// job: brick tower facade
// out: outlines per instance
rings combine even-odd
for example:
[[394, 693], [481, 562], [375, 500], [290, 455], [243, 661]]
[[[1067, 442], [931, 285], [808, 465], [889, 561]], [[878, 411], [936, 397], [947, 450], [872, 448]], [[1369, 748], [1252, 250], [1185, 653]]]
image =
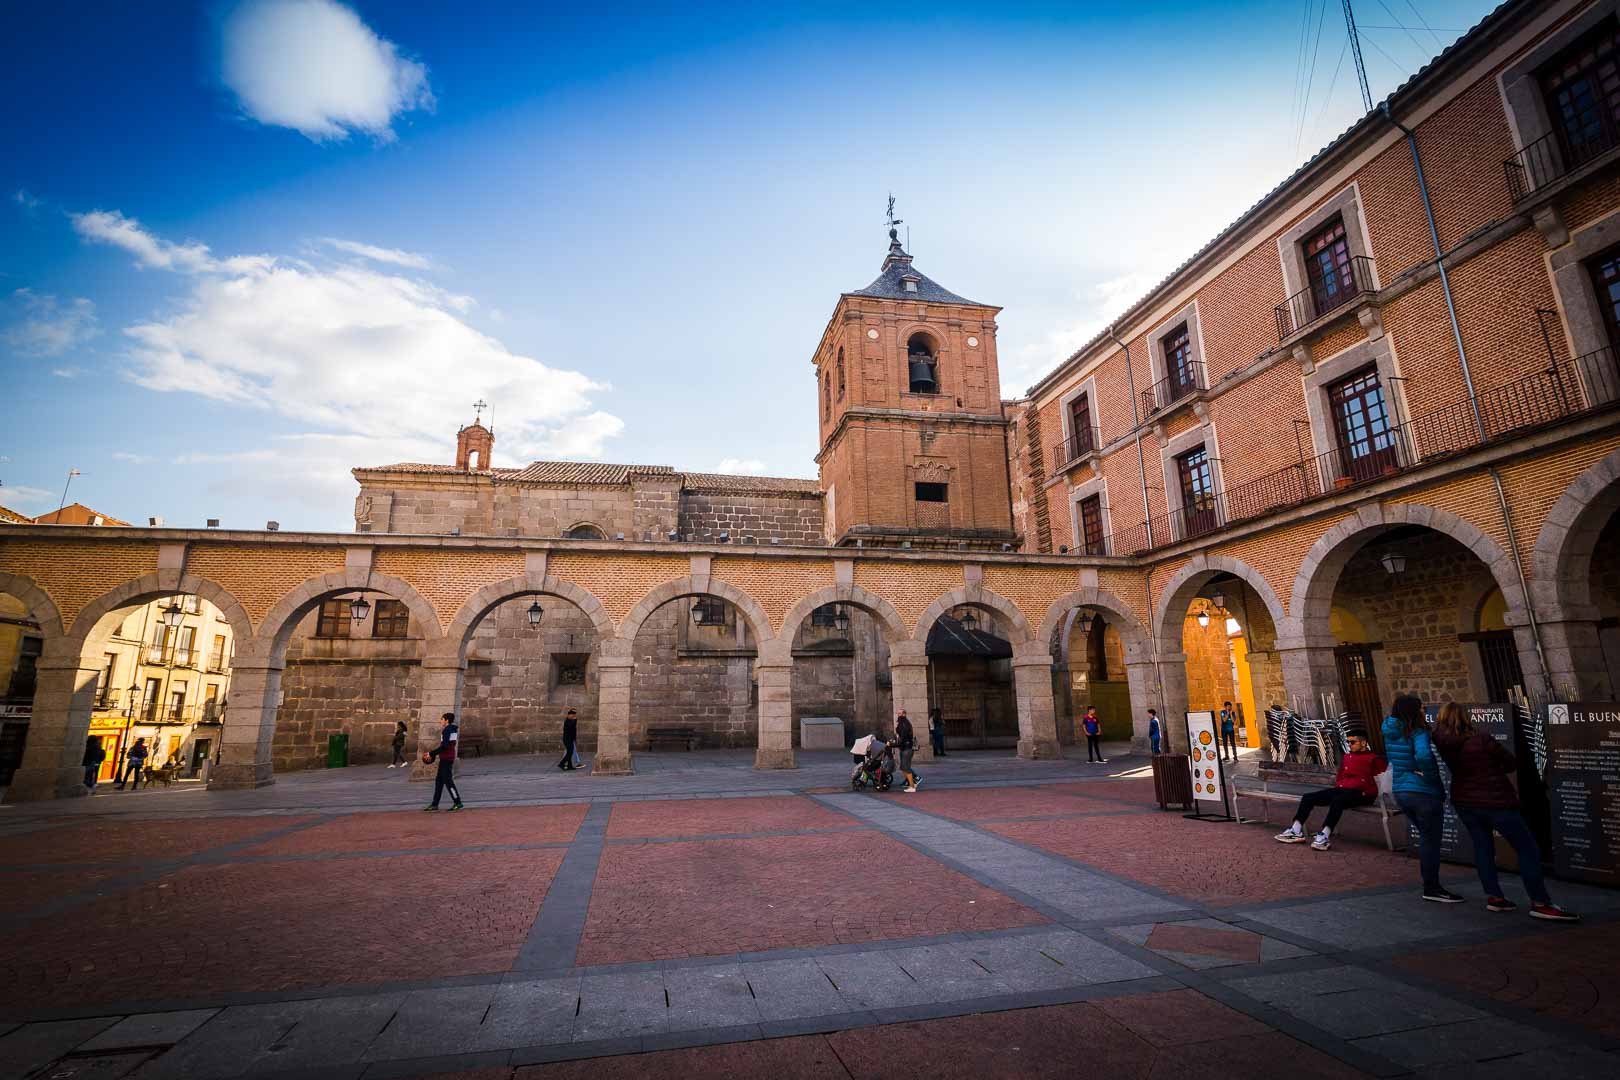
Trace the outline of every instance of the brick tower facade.
[[948, 291], [917, 271], [893, 229], [880, 276], [866, 288], [841, 295], [814, 356], [821, 441], [818, 456], [828, 542], [836, 544], [947, 546], [997, 547], [1019, 541], [1012, 524], [1006, 438], [1008, 423], [1002, 412], [996, 351], [996, 307], [969, 301]]
[[474, 424], [461, 427], [458, 431], [457, 442], [456, 469], [463, 471], [488, 471], [491, 467], [490, 459], [494, 440], [493, 432], [481, 424], [478, 419]]

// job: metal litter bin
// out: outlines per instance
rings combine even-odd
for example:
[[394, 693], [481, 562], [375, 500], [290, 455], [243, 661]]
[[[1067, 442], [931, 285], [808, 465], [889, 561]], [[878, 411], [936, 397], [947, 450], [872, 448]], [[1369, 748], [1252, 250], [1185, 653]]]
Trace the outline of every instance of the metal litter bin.
[[1168, 804], [1174, 803], [1188, 809], [1192, 808], [1193, 796], [1189, 759], [1185, 754], [1154, 754], [1151, 759], [1155, 798], [1162, 810], [1168, 809]]

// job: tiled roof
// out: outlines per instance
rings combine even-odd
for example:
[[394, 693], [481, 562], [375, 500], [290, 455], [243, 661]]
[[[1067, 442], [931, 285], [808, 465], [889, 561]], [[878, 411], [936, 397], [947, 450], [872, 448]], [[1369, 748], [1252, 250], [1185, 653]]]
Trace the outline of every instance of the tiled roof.
[[[813, 479], [680, 472], [667, 465], [644, 465], [562, 461], [537, 461], [522, 469], [502, 468], [472, 472], [507, 483], [519, 484], [623, 486], [635, 475], [652, 475], [681, 480], [685, 490], [735, 493], [819, 495], [819, 482]], [[356, 472], [388, 472], [427, 475], [467, 475], [469, 471], [448, 464], [400, 463], [381, 467], [355, 469]]]
[[818, 495], [820, 491], [819, 482], [812, 479], [696, 473], [686, 472], [684, 476], [686, 490], [767, 495], [773, 494]]
[[[864, 289], [856, 290], [846, 295], [903, 300], [920, 300], [988, 307], [950, 292], [915, 269], [910, 256], [896, 242], [891, 244], [890, 254], [886, 257], [879, 277]], [[906, 290], [903, 280], [908, 277], [915, 279], [916, 290]]]
[[32, 524], [34, 519], [11, 510], [3, 506], [0, 506], [0, 524]]
[[520, 483], [623, 485], [632, 474], [654, 474], [671, 475], [675, 472], [670, 466], [651, 466], [586, 462], [552, 461], [535, 461], [523, 470], [510, 470], [505, 480]]
[[464, 474], [471, 472], [480, 475], [503, 477], [515, 474], [522, 470], [503, 468], [496, 468], [484, 470], [465, 470], [451, 464], [405, 463], [396, 463], [388, 465], [372, 467], [362, 467], [356, 471], [379, 472], [399, 472], [419, 474]]

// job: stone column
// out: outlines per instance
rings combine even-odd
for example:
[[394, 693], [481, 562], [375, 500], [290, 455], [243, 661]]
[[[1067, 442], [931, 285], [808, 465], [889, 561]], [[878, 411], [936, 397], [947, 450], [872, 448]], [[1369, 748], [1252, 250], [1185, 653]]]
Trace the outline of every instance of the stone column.
[[1163, 742], [1162, 749], [1168, 752], [1185, 753], [1189, 751], [1185, 715], [1189, 707], [1189, 696], [1186, 671], [1187, 656], [1183, 651], [1160, 653], [1152, 675], [1156, 685], [1162, 687], [1161, 695], [1163, 704], [1160, 713]]
[[593, 775], [628, 775], [634, 772], [629, 739], [632, 680], [634, 671], [633, 642], [620, 638], [602, 639], [598, 663], [598, 726], [597, 749], [592, 768]]
[[[927, 718], [929, 706], [928, 683], [928, 663], [922, 642], [908, 641], [891, 646], [889, 662], [893, 708], [896, 715], [903, 709], [912, 723], [917, 742], [915, 758], [924, 761], [933, 761], [933, 753], [927, 730]], [[892, 717], [879, 722], [879, 731], [892, 731]]]
[[791, 692], [792, 672], [791, 643], [778, 639], [761, 645], [755, 667], [758, 684], [758, 744], [756, 752], [756, 769], [788, 769], [797, 768], [793, 745], [793, 722]]
[[82, 761], [100, 669], [83, 665], [78, 641], [60, 638], [49, 641], [36, 665], [36, 686], [24, 757], [6, 794], [6, 803], [86, 796]]
[[420, 668], [421, 700], [418, 716], [418, 743], [412, 765], [411, 781], [432, 781], [436, 774], [438, 765], [423, 763], [420, 755], [437, 747], [441, 743], [442, 715], [447, 712], [459, 713], [459, 699], [465, 662], [460, 652], [460, 643], [442, 639], [424, 644]]
[[1018, 757], [1039, 760], [1062, 758], [1062, 751], [1056, 730], [1055, 707], [1052, 685], [1052, 661], [1048, 648], [1044, 642], [1027, 642], [1015, 647], [1013, 665], [1016, 705], [1019, 723]]
[[[1592, 619], [1569, 619], [1539, 623], [1549, 673], [1550, 693], [1554, 698], [1563, 700], [1606, 701], [1613, 700], [1614, 691], [1595, 613]], [[1526, 625], [1515, 629], [1516, 638], [1520, 640], [1521, 667], [1524, 672], [1527, 692], [1536, 692], [1535, 651]]]
[[1160, 720], [1161, 738], [1161, 751], [1168, 747], [1169, 724], [1167, 720], [1167, 712], [1159, 690], [1158, 674], [1155, 664], [1148, 660], [1128, 660], [1126, 664], [1128, 687], [1132, 710], [1132, 724], [1133, 728], [1132, 747], [1134, 751], [1146, 753], [1152, 748], [1148, 734], [1147, 708], [1156, 708]]
[[1279, 640], [1275, 652], [1282, 669], [1285, 688], [1289, 698], [1288, 705], [1291, 709], [1296, 705], [1302, 714], [1321, 719], [1323, 694], [1341, 695], [1337, 665], [1332, 644], [1308, 645], [1295, 641]]
[[208, 789], [249, 789], [273, 784], [273, 741], [280, 703], [280, 683], [285, 663], [239, 656], [233, 663], [225, 713], [220, 733], [221, 744], [218, 762], [209, 773]]

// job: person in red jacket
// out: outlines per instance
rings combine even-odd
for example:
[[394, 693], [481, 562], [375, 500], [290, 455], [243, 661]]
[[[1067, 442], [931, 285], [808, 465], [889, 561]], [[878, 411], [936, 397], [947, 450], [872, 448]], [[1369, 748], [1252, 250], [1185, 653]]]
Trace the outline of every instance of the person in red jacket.
[[1311, 848], [1321, 851], [1330, 850], [1332, 832], [1346, 808], [1373, 804], [1378, 794], [1377, 776], [1387, 768], [1387, 760], [1371, 751], [1364, 730], [1350, 730], [1346, 735], [1349, 750], [1341, 760], [1333, 787], [1308, 792], [1301, 799], [1290, 828], [1274, 837], [1279, 842], [1298, 843], [1306, 840], [1305, 827], [1313, 808], [1324, 805], [1329, 809], [1322, 829], [1311, 838]]

